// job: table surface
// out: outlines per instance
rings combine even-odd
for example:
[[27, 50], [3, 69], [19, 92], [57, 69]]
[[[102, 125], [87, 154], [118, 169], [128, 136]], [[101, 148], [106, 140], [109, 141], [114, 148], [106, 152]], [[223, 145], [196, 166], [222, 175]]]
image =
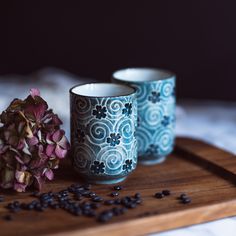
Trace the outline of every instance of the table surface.
[[[221, 148], [236, 154], [235, 133], [236, 135], [236, 103], [229, 103], [218, 101], [199, 101], [189, 100], [187, 101], [179, 101], [177, 109], [177, 119], [176, 134], [179, 136], [186, 136], [198, 138], [215, 145]], [[0, 78], [0, 111], [4, 109], [14, 97], [23, 98], [26, 96], [30, 88], [35, 87], [39, 88], [41, 90], [41, 94], [48, 102], [50, 107], [53, 107], [55, 112], [61, 117], [64, 123], [63, 125], [69, 138], [69, 100], [68, 91], [70, 87], [81, 82], [93, 81], [95, 80], [79, 78], [63, 71], [51, 68], [48, 68], [26, 77], [14, 75], [10, 76], [5, 76]], [[236, 226], [236, 217], [229, 218], [207, 223], [156, 234], [154, 235], [163, 236], [183, 236], [187, 235], [200, 236], [220, 236], [224, 235], [231, 236], [235, 236]]]

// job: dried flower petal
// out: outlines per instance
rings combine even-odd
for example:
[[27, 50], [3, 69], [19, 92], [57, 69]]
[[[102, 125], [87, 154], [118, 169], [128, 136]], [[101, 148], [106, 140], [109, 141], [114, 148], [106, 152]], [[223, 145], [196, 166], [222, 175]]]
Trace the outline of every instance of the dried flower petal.
[[19, 192], [24, 192], [28, 186], [34, 184], [37, 188], [41, 189], [45, 179], [52, 180], [54, 176], [53, 170], [58, 168], [60, 159], [65, 157], [70, 147], [64, 131], [60, 129], [61, 121], [58, 116], [54, 114], [52, 110], [48, 108], [46, 101], [41, 98], [40, 93], [38, 89], [31, 89], [30, 94], [25, 100], [15, 99], [13, 100], [7, 109], [0, 114], [0, 174], [1, 172], [0, 185], [3, 188], [13, 188]]
[[50, 169], [46, 169], [46, 170], [44, 174], [49, 180], [53, 180], [54, 176], [54, 174], [52, 170]]
[[17, 183], [14, 183], [14, 189], [18, 192], [25, 192], [25, 190], [27, 186], [26, 184], [19, 183], [15, 182]]
[[30, 95], [34, 98], [36, 96], [40, 96], [40, 93], [39, 89], [35, 88], [31, 88], [30, 91]]

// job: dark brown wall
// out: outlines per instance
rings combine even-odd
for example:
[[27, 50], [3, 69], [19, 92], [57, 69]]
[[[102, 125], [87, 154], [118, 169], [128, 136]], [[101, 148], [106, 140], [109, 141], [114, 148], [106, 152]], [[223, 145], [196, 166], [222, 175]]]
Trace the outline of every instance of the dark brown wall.
[[122, 67], [143, 66], [161, 67], [173, 70], [178, 75], [178, 90], [179, 96], [184, 97], [230, 99], [236, 99], [236, 78], [235, 74], [236, 62], [236, 1], [210, 0], [169, 0], [117, 1], [113, 0], [105, 1], [99, 0], [69, 1], [61, 1], [36, 1], [1, 1], [0, 6], [0, 74], [13, 73], [27, 74], [46, 66], [55, 66], [69, 71], [78, 75], [93, 77], [103, 80], [108, 80], [112, 71]]

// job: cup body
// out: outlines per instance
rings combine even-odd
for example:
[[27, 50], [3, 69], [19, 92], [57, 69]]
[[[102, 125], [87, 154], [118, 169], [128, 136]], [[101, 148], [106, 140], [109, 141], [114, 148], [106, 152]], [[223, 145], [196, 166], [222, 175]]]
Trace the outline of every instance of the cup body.
[[71, 135], [72, 159], [75, 170], [89, 182], [105, 184], [111, 184], [119, 182], [123, 180], [136, 168], [137, 162], [137, 141], [134, 135], [137, 124], [137, 102], [135, 89], [124, 85], [119, 85], [104, 83], [93, 83], [91, 84], [80, 85], [73, 87], [70, 91], [71, 121]]
[[133, 68], [121, 70], [114, 72], [112, 78], [113, 82], [127, 84], [137, 89], [138, 113], [138, 122], [137, 133], [139, 162], [143, 164], [152, 164], [159, 163], [165, 160], [166, 156], [172, 152], [174, 145], [175, 109], [175, 75], [172, 73], [164, 70], [147, 68]]

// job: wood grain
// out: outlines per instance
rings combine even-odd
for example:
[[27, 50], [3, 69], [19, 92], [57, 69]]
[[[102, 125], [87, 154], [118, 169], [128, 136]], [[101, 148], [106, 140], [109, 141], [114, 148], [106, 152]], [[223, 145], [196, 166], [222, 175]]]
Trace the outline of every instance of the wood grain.
[[[22, 211], [13, 215], [14, 220], [9, 222], [0, 219], [1, 236], [30, 235], [66, 235], [73, 236], [81, 235], [86, 236], [95, 235], [111, 235], [115, 236], [126, 235], [143, 235], [149, 233], [158, 232], [175, 228], [204, 222], [231, 216], [236, 215], [236, 189], [235, 185], [236, 159], [232, 154], [223, 151], [200, 141], [183, 138], [178, 138], [175, 152], [167, 158], [167, 161], [159, 165], [151, 166], [138, 166], [136, 171], [122, 184], [124, 188], [121, 192], [120, 196], [132, 195], [137, 192], [141, 193], [143, 199], [143, 203], [135, 209], [129, 210], [125, 215], [114, 217], [109, 223], [103, 224], [96, 222], [93, 218], [77, 217], [61, 210], [48, 210], [42, 213], [36, 212]], [[74, 172], [69, 164], [65, 162], [53, 183], [48, 183], [45, 187], [44, 191], [58, 191], [74, 183], [82, 182]], [[8, 191], [3, 192], [6, 201], [0, 204], [0, 218], [9, 213], [5, 206], [9, 201], [16, 200], [27, 202], [33, 199], [28, 193], [18, 194]], [[112, 186], [108, 186], [94, 185], [92, 190], [104, 197], [106, 200], [110, 198], [107, 194], [112, 191]], [[172, 195], [161, 199], [157, 199], [153, 197], [154, 193], [165, 189], [171, 189]], [[181, 204], [177, 198], [183, 192], [188, 194], [192, 199], [192, 203], [187, 205]], [[150, 216], [146, 217], [138, 217], [145, 212], [154, 213]]]

